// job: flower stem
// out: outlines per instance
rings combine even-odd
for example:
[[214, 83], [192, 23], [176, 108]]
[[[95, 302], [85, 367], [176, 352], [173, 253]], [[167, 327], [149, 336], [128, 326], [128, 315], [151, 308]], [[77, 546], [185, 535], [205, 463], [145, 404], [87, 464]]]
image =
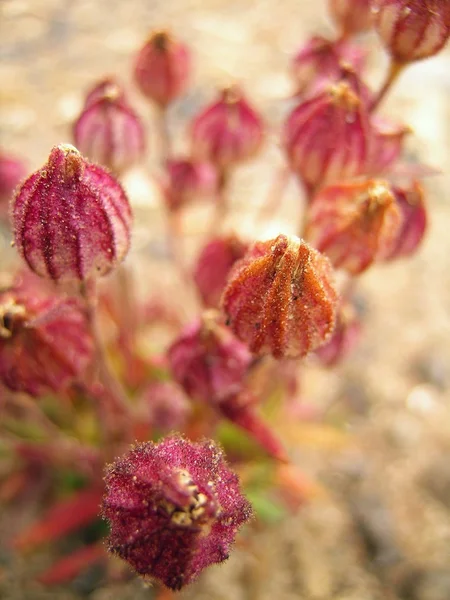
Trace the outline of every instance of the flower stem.
[[215, 210], [211, 224], [210, 231], [210, 235], [215, 235], [220, 229], [227, 215], [229, 208], [229, 203], [227, 194], [230, 177], [229, 170], [223, 169], [219, 171], [218, 180], [217, 195], [216, 199]]
[[162, 165], [167, 161], [171, 154], [171, 142], [168, 125], [167, 116], [167, 108], [159, 106], [155, 109], [157, 110], [156, 123], [156, 127], [158, 139], [159, 151], [160, 157], [160, 161]]
[[382, 100], [383, 100], [406, 66], [406, 64], [397, 62], [392, 60], [385, 80], [381, 88], [378, 93], [375, 97], [372, 103], [370, 109], [373, 113], [378, 107]]
[[122, 432], [124, 428], [128, 429], [127, 419], [126, 417], [129, 413], [127, 395], [121, 383], [114, 374], [109, 365], [98, 322], [97, 307], [97, 297], [95, 281], [91, 281], [87, 282], [82, 282], [80, 286], [80, 293], [85, 303], [85, 313], [89, 326], [94, 345], [95, 357], [95, 364], [98, 370], [98, 378], [106, 394], [101, 407], [104, 413], [105, 422], [102, 421], [105, 431], [105, 435], [114, 437], [120, 429]]

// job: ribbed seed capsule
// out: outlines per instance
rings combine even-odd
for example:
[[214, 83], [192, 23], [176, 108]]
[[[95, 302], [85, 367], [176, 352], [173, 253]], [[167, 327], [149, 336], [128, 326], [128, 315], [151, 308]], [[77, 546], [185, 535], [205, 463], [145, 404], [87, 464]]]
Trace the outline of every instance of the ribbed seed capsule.
[[334, 286], [331, 266], [328, 259], [303, 241], [293, 236], [280, 235], [275, 239], [254, 244], [245, 256], [234, 268], [222, 298], [222, 306], [230, 327], [239, 339], [247, 343], [252, 352], [259, 354], [270, 353], [276, 358], [304, 356], [324, 343], [333, 329], [336, 315], [337, 293]]
[[74, 147], [69, 145], [61, 145], [53, 148], [46, 164], [27, 179], [17, 191], [12, 207], [15, 242], [19, 252], [33, 272], [39, 275], [56, 281], [73, 279], [84, 280], [110, 272], [126, 255], [130, 244], [131, 209], [124, 191], [114, 177], [101, 167], [87, 162]]

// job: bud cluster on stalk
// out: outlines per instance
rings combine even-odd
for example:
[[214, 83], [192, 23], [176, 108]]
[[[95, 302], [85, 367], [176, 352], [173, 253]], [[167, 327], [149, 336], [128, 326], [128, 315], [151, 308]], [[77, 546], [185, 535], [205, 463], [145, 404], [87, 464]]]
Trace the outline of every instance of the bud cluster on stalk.
[[[365, 323], [355, 305], [357, 278], [375, 264], [385, 266], [417, 251], [429, 222], [426, 193], [404, 153], [409, 127], [380, 113], [378, 107], [404, 66], [438, 53], [450, 37], [450, 2], [446, 0], [327, 0], [335, 37], [312, 36], [302, 44], [290, 63], [294, 87], [289, 110], [277, 134], [285, 175], [301, 181], [305, 198], [298, 192], [300, 223], [296, 235], [284, 232], [251, 239], [235, 217], [232, 231], [226, 231], [233, 174], [270, 144], [269, 125], [240, 83], [218, 88], [214, 101], [196, 111], [186, 128], [187, 154], [173, 153], [171, 106], [189, 91], [194, 56], [189, 46], [169, 30], [153, 31], [135, 55], [133, 66], [133, 83], [154, 108], [155, 118], [148, 128], [161, 138], [161, 157], [148, 150], [156, 169], [144, 167], [147, 150], [146, 125], [131, 106], [128, 93], [115, 77], [103, 77], [89, 91], [72, 130], [75, 146], [60, 144], [52, 148], [45, 164], [26, 178], [22, 162], [3, 151], [0, 155], [0, 220], [9, 209], [14, 245], [28, 270], [4, 284], [0, 273], [0, 395], [5, 391], [9, 411], [21, 397], [21, 408], [37, 418], [47, 437], [44, 451], [30, 432], [18, 455], [39, 456], [43, 468], [54, 469], [48, 444], [55, 443], [56, 454], [81, 472], [79, 457], [90, 457], [83, 474], [83, 488], [66, 501], [66, 488], [49, 495], [64, 498], [16, 541], [16, 548], [52, 541], [94, 523], [99, 531], [99, 499], [103, 497], [101, 515], [109, 524], [108, 550], [128, 563], [140, 575], [176, 591], [195, 580], [206, 567], [226, 560], [239, 528], [251, 519], [252, 509], [239, 484], [238, 473], [245, 473], [244, 484], [251, 480], [258, 453], [280, 465], [290, 461], [283, 428], [309, 356], [322, 367], [333, 367], [348, 356], [358, 342]], [[139, 166], [160, 185], [177, 279], [176, 293], [164, 295], [164, 278], [151, 278], [151, 299], [138, 297], [133, 281], [145, 289], [148, 270], [144, 260], [118, 269], [130, 249], [133, 219], [130, 201], [119, 179], [132, 166]], [[369, 29], [375, 29], [390, 58], [386, 79], [377, 92], [366, 84], [365, 73], [368, 52], [360, 43]], [[97, 542], [61, 559], [40, 580], [61, 583], [89, 565], [90, 559], [106, 559]], [[180, 216], [199, 200], [209, 205], [216, 219], [184, 253]], [[97, 278], [116, 272], [115, 283], [96, 296]], [[277, 402], [277, 419], [268, 420], [265, 403], [271, 394]], [[47, 397], [56, 415], [39, 412]], [[158, 334], [154, 325], [168, 326], [170, 339]], [[28, 490], [20, 478], [9, 489]], [[241, 444], [242, 434], [251, 444]]]

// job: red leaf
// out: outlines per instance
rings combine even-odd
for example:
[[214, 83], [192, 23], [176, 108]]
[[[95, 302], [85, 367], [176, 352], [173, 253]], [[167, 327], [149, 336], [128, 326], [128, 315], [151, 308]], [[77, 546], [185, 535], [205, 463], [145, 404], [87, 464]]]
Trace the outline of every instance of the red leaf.
[[62, 558], [53, 565], [38, 578], [41, 583], [45, 585], [55, 585], [67, 582], [73, 579], [83, 570], [93, 563], [106, 559], [106, 552], [103, 544], [94, 544], [77, 550], [71, 554]]

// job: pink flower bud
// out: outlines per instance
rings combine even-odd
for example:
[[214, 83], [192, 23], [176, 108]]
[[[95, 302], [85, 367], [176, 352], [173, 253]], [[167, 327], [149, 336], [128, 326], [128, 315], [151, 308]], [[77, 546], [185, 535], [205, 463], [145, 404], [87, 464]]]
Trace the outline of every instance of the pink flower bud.
[[227, 282], [231, 269], [237, 260], [243, 257], [249, 246], [243, 242], [235, 235], [230, 235], [224, 237], [216, 238], [207, 243], [199, 255], [194, 272], [194, 279], [203, 302], [205, 306], [214, 308], [218, 306], [223, 291]]
[[368, 114], [365, 101], [356, 92], [348, 82], [341, 82], [328, 88], [314, 97], [305, 101], [293, 110], [286, 122], [284, 129], [284, 145], [293, 171], [299, 175], [310, 191], [338, 179], [344, 179], [363, 173], [366, 166], [370, 148], [370, 131], [368, 123]]
[[191, 131], [192, 147], [194, 155], [210, 161], [222, 170], [253, 157], [261, 149], [263, 138], [264, 126], [261, 118], [254, 108], [249, 104], [238, 87], [234, 86], [221, 91], [219, 100], [205, 108], [193, 121]]
[[311, 94], [316, 93], [331, 83], [337, 82], [342, 77], [342, 63], [349, 64], [357, 72], [361, 71], [365, 63], [366, 53], [359, 47], [344, 40], [338, 41], [332, 41], [320, 36], [315, 36], [299, 49], [292, 62], [291, 69], [292, 75], [297, 87], [297, 94]]
[[89, 329], [82, 309], [75, 299], [61, 298], [45, 290], [39, 280], [29, 277], [25, 281], [18, 280], [14, 286], [0, 294], [0, 378], [4, 385], [14, 391], [22, 391], [34, 396], [39, 396], [49, 391], [59, 392], [82, 374], [92, 357], [93, 345], [89, 333]]
[[373, 116], [371, 121], [372, 131], [372, 142], [369, 163], [367, 170], [367, 174], [374, 175], [379, 175], [391, 169], [400, 157], [402, 152], [405, 138], [411, 131], [410, 127], [404, 125], [391, 122], [383, 118], [377, 116]]
[[450, 36], [450, 2], [446, 0], [373, 0], [374, 23], [377, 31], [393, 60], [398, 63], [407, 63], [433, 56], [443, 48]]
[[7, 218], [9, 207], [9, 203], [12, 197], [14, 191], [17, 186], [25, 177], [26, 173], [24, 165], [20, 160], [4, 153], [0, 151], [0, 218]]
[[183, 94], [187, 87], [191, 69], [191, 57], [187, 46], [164, 31], [159, 31], [152, 34], [149, 39], [140, 50], [135, 62], [134, 73], [135, 82], [144, 96], [164, 108]]
[[408, 189], [394, 188], [395, 199], [401, 213], [402, 219], [402, 224], [392, 248], [387, 257], [389, 259], [394, 259], [411, 255], [415, 252], [422, 240], [427, 226], [427, 214], [423, 189], [418, 182], [416, 182]]
[[125, 101], [125, 93], [123, 87], [119, 85], [115, 77], [106, 77], [95, 84], [88, 92], [85, 98], [84, 110], [101, 99], [111, 95], [121, 101]]
[[66, 280], [73, 279], [84, 280], [109, 273], [126, 255], [129, 247], [132, 216], [128, 200], [120, 184], [102, 167], [87, 162], [75, 148], [69, 145], [60, 145], [52, 149], [47, 163], [28, 178], [18, 190], [12, 205], [12, 214], [14, 226], [15, 243], [20, 253], [32, 271], [41, 276], [56, 280]]
[[328, 341], [315, 352], [316, 357], [318, 358], [321, 364], [327, 367], [332, 367], [341, 362], [355, 347], [359, 341], [361, 332], [361, 324], [357, 313], [354, 306], [348, 300], [339, 307], [335, 328]]
[[217, 190], [217, 173], [214, 167], [210, 163], [197, 161], [190, 159], [175, 159], [166, 161], [166, 171], [162, 186], [165, 200], [167, 207], [172, 211], [177, 210], [186, 206], [199, 199], [214, 196]]
[[343, 36], [355, 35], [369, 30], [372, 26], [371, 0], [329, 0], [329, 9], [333, 20], [340, 29]]
[[332, 270], [328, 259], [301, 240], [293, 236], [280, 235], [275, 239], [255, 243], [242, 260], [235, 264], [222, 298], [222, 306], [231, 328], [239, 339], [247, 343], [251, 351], [258, 354], [270, 353], [276, 358], [304, 356], [324, 343], [333, 330], [337, 303], [337, 295], [332, 279]]
[[143, 400], [147, 410], [150, 425], [160, 431], [169, 431], [181, 428], [185, 423], [190, 411], [190, 405], [188, 400], [181, 388], [173, 382], [167, 381], [153, 382], [148, 386], [143, 393]]
[[327, 255], [335, 268], [342, 268], [355, 275], [365, 270], [374, 262], [386, 257], [391, 251], [401, 227], [401, 213], [395, 201], [395, 197], [391, 184], [381, 180], [368, 179], [361, 182], [335, 184], [324, 189], [313, 199], [309, 213], [309, 224], [306, 235], [307, 239], [319, 250]]
[[73, 129], [74, 141], [79, 150], [91, 160], [100, 164], [119, 174], [139, 161], [143, 156], [145, 149], [145, 135], [143, 126], [138, 116], [125, 100], [123, 92], [119, 85], [111, 81], [108, 86], [102, 81], [103, 96], [101, 96], [99, 86], [88, 97], [85, 107], [75, 123]]
[[226, 560], [238, 529], [251, 518], [251, 506], [240, 491], [238, 478], [227, 465], [221, 451], [210, 441], [193, 443], [178, 437], [172, 437], [155, 444], [150, 442], [138, 445], [108, 467], [106, 475], [106, 490], [103, 502], [103, 515], [110, 523], [109, 550], [126, 561], [141, 575], [158, 580], [171, 589], [178, 590], [190, 583], [208, 566]]
[[218, 322], [216, 313], [212, 311], [207, 311], [201, 320], [194, 323], [186, 328], [170, 347], [168, 353], [169, 362], [174, 378], [190, 396], [212, 405], [219, 404], [229, 397], [241, 392], [252, 357], [246, 346], [239, 341], [229, 330]]

